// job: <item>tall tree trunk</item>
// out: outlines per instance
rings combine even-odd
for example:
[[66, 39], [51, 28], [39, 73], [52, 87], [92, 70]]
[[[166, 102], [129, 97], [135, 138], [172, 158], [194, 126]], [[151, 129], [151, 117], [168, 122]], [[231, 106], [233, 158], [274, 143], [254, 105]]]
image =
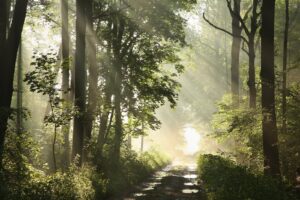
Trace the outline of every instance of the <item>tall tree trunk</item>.
[[[70, 103], [70, 49], [69, 47], [70, 45], [69, 28], [68, 11], [69, 7], [68, 2], [67, 0], [61, 0], [61, 9], [62, 27], [61, 31], [62, 41], [61, 49], [62, 57], [62, 99], [64, 99], [68, 105]], [[70, 143], [69, 138], [70, 126], [70, 122], [66, 122], [68, 123], [62, 127], [62, 129], [64, 140], [63, 149], [64, 147], [62, 159], [63, 168], [66, 169], [69, 167], [70, 161]]]
[[123, 134], [122, 116], [121, 105], [121, 65], [119, 61], [115, 63], [116, 72], [115, 77], [115, 88], [114, 93], [115, 97], [114, 101], [115, 113], [115, 127], [114, 146], [113, 154], [114, 156], [114, 160], [117, 162], [119, 162], [120, 158], [120, 150]]
[[261, 71], [262, 93], [262, 111], [263, 119], [262, 123], [263, 139], [264, 166], [265, 174], [276, 176], [280, 175], [280, 168], [278, 148], [278, 139], [276, 122], [275, 105], [275, 92], [274, 51], [274, 27], [275, 5], [275, 0], [263, 0], [262, 9], [262, 17], [261, 40]]
[[[232, 30], [233, 38], [231, 50], [231, 84], [232, 102], [234, 106], [235, 107], [239, 107], [239, 80], [240, 72], [239, 74], [240, 57], [241, 39], [241, 35], [242, 29], [240, 25], [240, 22], [237, 16], [233, 15], [232, 16]], [[233, 9], [234, 13], [240, 13], [240, 8], [241, 0], [238, 0], [234, 1], [234, 7]]]
[[86, 76], [85, 57], [86, 44], [85, 40], [86, 32], [86, 0], [76, 0], [76, 41], [75, 64], [75, 69], [74, 92], [74, 105], [78, 108], [79, 114], [74, 117], [73, 140], [73, 152], [72, 154], [74, 159], [78, 154], [79, 158], [77, 165], [81, 166], [83, 159], [84, 137], [84, 129], [86, 106]]
[[2, 62], [4, 56], [5, 50], [5, 45], [7, 37], [7, 27], [8, 21], [7, 4], [7, 0], [1, 0], [0, 3], [0, 48], [0, 58]]
[[259, 14], [257, 13], [257, 9], [259, 4], [259, 0], [253, 0], [252, 13], [252, 15], [250, 23], [251, 30], [249, 31], [248, 29], [248, 35], [249, 63], [249, 78], [248, 82], [249, 92], [249, 107], [253, 109], [256, 109], [257, 96], [256, 83], [255, 61], [256, 56], [255, 51], [255, 38], [257, 30], [259, 26]]
[[127, 142], [127, 146], [130, 151], [132, 148], [132, 139], [131, 135], [128, 135]]
[[285, 134], [287, 131], [287, 120], [286, 116], [287, 108], [286, 110], [287, 98], [287, 70], [288, 52], [288, 46], [289, 28], [289, 0], [285, 0], [285, 15], [286, 13], [285, 22], [284, 40], [283, 47], [283, 58], [282, 81], [282, 132]]
[[255, 80], [256, 79], [255, 70], [255, 35], [251, 35], [249, 38], [249, 45], [248, 43], [249, 51], [249, 70], [248, 74], [249, 78], [248, 82], [249, 92], [249, 99], [250, 97], [249, 103], [249, 107], [253, 109], [256, 109], [256, 92], [257, 94]]
[[144, 151], [144, 135], [141, 135], [141, 141], [140, 152], [143, 153]]
[[103, 154], [103, 146], [105, 142], [106, 137], [108, 130], [108, 126], [110, 111], [111, 109], [111, 115], [113, 115], [113, 111], [111, 107], [111, 93], [108, 88], [105, 95], [105, 102], [103, 102], [103, 111], [101, 116], [100, 117], [100, 124], [98, 136], [97, 141], [97, 152], [99, 159], [98, 164], [100, 164]]
[[[113, 81], [112, 76], [113, 78], [113, 73], [111, 67], [112, 66], [104, 66], [104, 64], [103, 63], [104, 74], [105, 80], [104, 97], [104, 101], [102, 102], [103, 108], [100, 118], [100, 124], [99, 131], [97, 139], [97, 155], [98, 159], [97, 160], [97, 164], [98, 168], [101, 167], [103, 155], [103, 147], [105, 143], [105, 139], [107, 134], [108, 134], [108, 126], [110, 110], [111, 110], [111, 116], [113, 116], [112, 103], [111, 101], [113, 93], [113, 89], [112, 87]], [[112, 43], [108, 41], [107, 54], [107, 58], [111, 59], [112, 56], [111, 51], [112, 47]], [[111, 21], [108, 23], [108, 27], [111, 27]], [[111, 63], [109, 59], [106, 63]]]
[[89, 66], [88, 70], [89, 74], [88, 81], [89, 81], [88, 94], [88, 101], [87, 114], [86, 118], [87, 118], [85, 130], [85, 132], [87, 139], [91, 138], [92, 129], [97, 105], [97, 93], [98, 73], [97, 64], [96, 53], [97, 53], [96, 49], [97, 39], [95, 35], [93, 23], [93, 2], [94, 1], [90, 0], [88, 1], [87, 12], [87, 21], [88, 27], [87, 31], [88, 51], [88, 62]]
[[24, 24], [26, 15], [28, 0], [17, 0], [14, 11], [13, 18], [7, 39], [6, 40], [7, 28], [7, 7], [6, 0], [2, 0], [0, 4], [0, 67], [0, 108], [1, 112], [0, 121], [0, 169], [2, 166], [2, 161], [4, 146], [5, 138], [7, 127], [8, 120], [10, 113], [10, 109], [13, 92], [13, 83], [15, 68], [16, 59], [19, 45]]
[[109, 111], [107, 110], [103, 110], [103, 113], [100, 118], [100, 124], [99, 131], [97, 139], [97, 156], [101, 159], [103, 155], [103, 149], [104, 141], [107, 129], [107, 125], [109, 116]]
[[18, 61], [17, 78], [17, 114], [16, 121], [17, 135], [20, 136], [22, 132], [22, 120], [23, 94], [23, 75], [22, 68], [23, 54], [22, 41], [20, 41], [19, 49], [18, 54]]
[[[23, 108], [23, 69], [22, 71], [23, 65], [23, 56], [22, 39], [20, 42], [18, 54], [17, 73], [17, 110], [16, 123], [16, 127], [17, 137], [20, 137], [22, 133], [23, 129], [23, 120], [22, 116]], [[22, 174], [24, 171], [24, 163], [22, 155], [23, 151], [22, 149], [22, 145], [21, 138], [17, 139], [19, 140], [16, 140], [17, 154], [15, 155], [16, 159], [17, 173], [17, 180], [20, 181], [22, 180]], [[18, 192], [18, 196], [22, 195], [20, 194], [21, 188], [19, 188]]]
[[119, 16], [116, 16], [114, 20], [113, 38], [114, 66], [113, 65], [114, 71], [114, 92], [115, 100], [114, 98], [115, 116], [115, 127], [114, 146], [113, 150], [114, 160], [117, 165], [120, 159], [120, 153], [123, 135], [122, 112], [121, 106], [122, 96], [121, 91], [122, 93], [122, 72], [121, 51], [122, 39], [124, 32], [124, 23], [125, 23], [123, 18]]

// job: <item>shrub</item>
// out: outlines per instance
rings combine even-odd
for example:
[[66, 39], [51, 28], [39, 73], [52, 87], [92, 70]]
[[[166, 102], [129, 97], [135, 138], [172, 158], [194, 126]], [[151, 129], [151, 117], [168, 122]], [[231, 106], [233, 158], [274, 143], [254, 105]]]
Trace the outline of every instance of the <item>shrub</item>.
[[113, 171], [109, 167], [107, 171], [108, 179], [108, 183], [107, 188], [108, 196], [119, 196], [131, 190], [135, 186], [139, 184], [156, 171], [167, 165], [170, 161], [154, 150], [152, 150], [139, 155], [133, 151], [126, 149], [122, 153], [120, 165], [118, 170]]
[[[7, 185], [7, 189], [6, 194], [3, 198], [4, 199], [14, 200], [15, 199], [30, 200], [34, 199], [35, 200], [87, 200], [94, 199], [95, 192], [91, 181], [94, 170], [90, 167], [86, 166], [79, 168], [72, 166], [68, 172], [64, 173], [60, 172], [50, 175], [46, 175], [42, 172], [36, 169], [32, 168], [32, 171], [29, 172], [27, 180], [23, 180], [18, 186], [12, 185]], [[105, 182], [102, 178], [102, 185], [104, 190]]]
[[271, 177], [265, 176], [261, 174], [253, 174], [245, 167], [236, 165], [233, 161], [223, 158], [219, 156], [211, 155], [200, 155], [198, 162], [198, 172], [204, 184], [207, 194], [209, 200], [291, 200], [296, 199], [293, 195], [291, 191], [289, 186], [282, 182]]

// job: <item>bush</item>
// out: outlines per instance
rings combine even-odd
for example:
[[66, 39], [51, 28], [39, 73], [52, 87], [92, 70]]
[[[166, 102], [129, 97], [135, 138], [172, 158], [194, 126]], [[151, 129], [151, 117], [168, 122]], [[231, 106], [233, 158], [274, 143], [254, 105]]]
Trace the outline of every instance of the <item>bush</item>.
[[[12, 185], [7, 185], [6, 194], [3, 198], [4, 199], [14, 200], [15, 199], [30, 200], [34, 199], [35, 200], [87, 200], [94, 199], [95, 192], [91, 181], [94, 170], [90, 167], [84, 166], [86, 167], [79, 168], [72, 166], [68, 172], [64, 173], [60, 172], [50, 175], [45, 175], [44, 173], [32, 168], [32, 171], [29, 172], [27, 180], [23, 180], [18, 186]], [[103, 186], [105, 186], [105, 182], [102, 178]]]
[[207, 194], [209, 200], [292, 200], [296, 199], [292, 194], [290, 187], [280, 181], [270, 177], [259, 174], [255, 174], [251, 173], [248, 169], [242, 166], [239, 166], [230, 160], [223, 158], [219, 156], [211, 155], [200, 155], [198, 162], [198, 172], [204, 184]]
[[135, 186], [139, 184], [156, 171], [167, 165], [170, 161], [154, 150], [152, 150], [139, 155], [133, 151], [126, 149], [122, 153], [120, 165], [118, 170], [111, 170], [111, 168], [107, 168], [108, 181], [107, 190], [109, 196], [120, 196], [129, 191]]

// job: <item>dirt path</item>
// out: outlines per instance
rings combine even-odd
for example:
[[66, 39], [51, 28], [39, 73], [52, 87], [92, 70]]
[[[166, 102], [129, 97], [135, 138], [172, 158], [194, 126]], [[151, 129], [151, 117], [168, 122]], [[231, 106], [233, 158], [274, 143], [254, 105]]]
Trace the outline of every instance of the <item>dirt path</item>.
[[128, 197], [123, 200], [194, 200], [198, 200], [205, 199], [201, 191], [201, 189], [197, 182], [197, 175], [194, 167], [190, 166], [186, 167], [180, 166], [169, 166], [163, 170], [158, 172], [151, 178], [146, 182], [137, 188], [136, 192], [132, 194]]

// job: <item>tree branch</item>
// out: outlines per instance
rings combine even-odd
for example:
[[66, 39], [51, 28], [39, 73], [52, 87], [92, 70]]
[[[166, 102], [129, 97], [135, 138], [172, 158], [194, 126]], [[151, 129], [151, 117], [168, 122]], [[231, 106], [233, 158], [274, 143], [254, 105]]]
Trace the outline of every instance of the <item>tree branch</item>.
[[246, 49], [244, 44], [246, 43], [244, 41], [242, 44], [242, 48], [241, 48], [249, 57], [249, 51]]
[[211, 22], [205, 17], [205, 13], [203, 13], [203, 18], [208, 24], [216, 29], [224, 32], [228, 34], [233, 37], [237, 37], [242, 39], [247, 45], [248, 43], [248, 42], [246, 38], [244, 36], [240, 35], [236, 35], [229, 31], [223, 28], [217, 26]]
[[[237, 13], [232, 9], [231, 4], [231, 0], [226, 0], [227, 2], [227, 6], [230, 12], [232, 17], [236, 17], [239, 21], [241, 23], [241, 27], [245, 32], [248, 37], [250, 34], [250, 32], [248, 28], [245, 23], [245, 20], [247, 20], [249, 13], [252, 9], [252, 6], [249, 7], [245, 14], [243, 18], [241, 17], [240, 13]], [[236, 0], [234, 0], [234, 4], [236, 4]]]

